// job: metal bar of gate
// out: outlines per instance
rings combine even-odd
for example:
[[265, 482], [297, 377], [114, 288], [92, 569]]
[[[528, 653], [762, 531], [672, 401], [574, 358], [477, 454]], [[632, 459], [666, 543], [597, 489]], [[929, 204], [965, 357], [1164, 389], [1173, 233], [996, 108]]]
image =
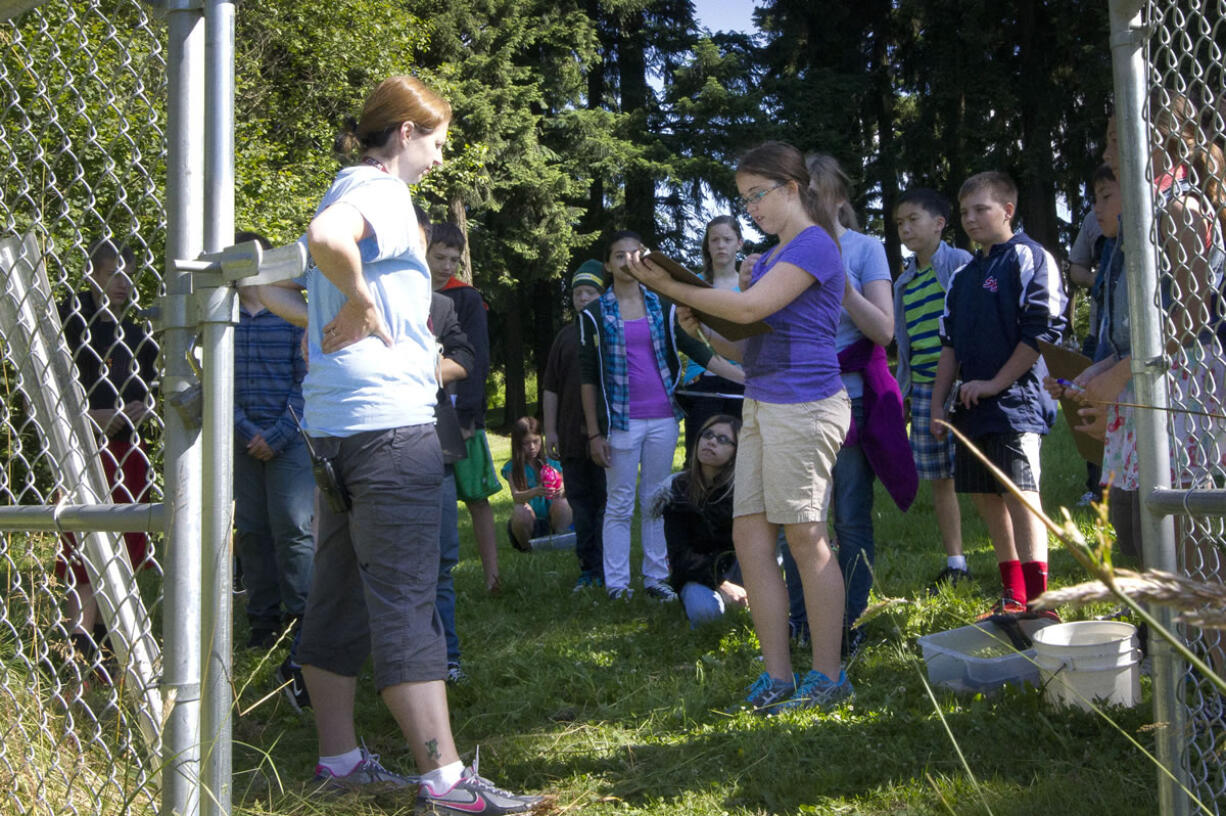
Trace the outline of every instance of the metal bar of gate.
[[[235, 287], [224, 285], [200, 289], [202, 329], [202, 369], [204, 373], [203, 459], [203, 547], [204, 555], [202, 627], [203, 641], [202, 737], [205, 744], [202, 772], [203, 816], [229, 814], [232, 788], [232, 664], [231, 589], [233, 556], [231, 550], [234, 401], [234, 326], [238, 318]], [[206, 0], [205, 182], [204, 243], [206, 252], [215, 252], [234, 243], [233, 57], [235, 9], [232, 0]]]
[[[162, 816], [195, 816], [199, 812], [201, 655], [200, 650], [201, 493], [199, 436], [177, 411], [165, 411], [165, 501], [168, 511], [166, 559], [163, 684], [168, 711], [164, 728]], [[164, 397], [170, 398], [194, 385], [195, 379], [187, 358], [196, 331], [190, 274], [177, 268], [175, 259], [197, 257], [202, 249], [203, 97], [204, 25], [199, 0], [170, 0], [168, 7], [167, 164], [166, 197], [167, 227], [163, 349], [165, 364], [162, 386]]]
[[164, 530], [165, 505], [161, 503], [116, 505], [110, 504], [74, 504], [0, 507], [0, 530], [7, 531], [66, 532], [152, 532]]
[[[1155, 408], [1135, 412], [1140, 484], [1170, 489], [1170, 449], [1166, 441], [1164, 411], [1166, 407], [1164, 340], [1156, 309], [1158, 280], [1157, 259], [1153, 242], [1154, 219], [1152, 185], [1147, 175], [1149, 147], [1145, 109], [1148, 79], [1145, 49], [1147, 34], [1141, 12], [1142, 0], [1110, 0], [1110, 12], [1116, 122], [1120, 146], [1123, 231], [1132, 338], [1132, 371], [1137, 403]], [[1159, 762], [1177, 778], [1158, 772], [1159, 806], [1162, 816], [1183, 816], [1188, 813], [1189, 801], [1180, 788], [1187, 783], [1182, 759], [1183, 711], [1177, 700], [1177, 688], [1184, 664], [1164, 640], [1151, 634], [1154, 719], [1157, 725], [1155, 752]], [[1141, 504], [1141, 536], [1144, 566], [1178, 572], [1173, 521], [1145, 500]], [[1150, 611], [1165, 628], [1175, 632], [1174, 616], [1169, 607], [1151, 607]]]

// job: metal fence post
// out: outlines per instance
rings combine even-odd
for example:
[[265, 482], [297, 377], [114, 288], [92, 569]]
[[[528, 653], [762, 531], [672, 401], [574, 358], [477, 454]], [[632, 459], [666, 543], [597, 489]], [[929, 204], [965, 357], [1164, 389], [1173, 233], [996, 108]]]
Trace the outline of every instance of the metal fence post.
[[[229, 814], [232, 789], [232, 614], [231, 591], [233, 556], [231, 552], [234, 376], [234, 325], [237, 321], [237, 299], [233, 285], [201, 290], [202, 356], [204, 379], [203, 456], [203, 543], [204, 559], [202, 620], [204, 675], [202, 694], [202, 730], [205, 743], [202, 776], [202, 814]], [[234, 231], [233, 137], [234, 35], [234, 6], [232, 0], [206, 0], [205, 183], [205, 251], [214, 252], [233, 243]]]
[[[1132, 335], [1132, 371], [1137, 403], [1155, 408], [1136, 412], [1137, 452], [1143, 498], [1147, 487], [1170, 487], [1170, 447], [1166, 436], [1165, 413], [1168, 403], [1164, 377], [1167, 367], [1160, 311], [1154, 307], [1158, 302], [1158, 266], [1156, 254], [1153, 183], [1149, 176], [1149, 141], [1145, 110], [1149, 77], [1145, 50], [1148, 34], [1141, 12], [1142, 0], [1110, 0], [1110, 11], [1116, 121], [1119, 141], [1124, 242]], [[1183, 753], [1184, 711], [1177, 698], [1177, 688], [1183, 675], [1183, 662], [1166, 641], [1151, 634], [1153, 697], [1157, 758], [1176, 778], [1158, 772], [1159, 808], [1163, 816], [1182, 816], [1188, 813], [1190, 804], [1182, 788], [1188, 784]], [[1144, 566], [1178, 574], [1174, 519], [1141, 501], [1141, 532]], [[1150, 610], [1165, 628], [1176, 633], [1172, 608], [1151, 606]]]
[[[201, 650], [200, 646], [201, 558], [201, 496], [199, 436], [176, 411], [166, 411], [165, 500], [168, 509], [164, 631], [165, 647], [163, 681], [168, 709], [164, 732], [163, 816], [194, 816], [199, 812]], [[175, 259], [196, 258], [202, 250], [203, 101], [204, 29], [200, 0], [172, 0], [168, 5], [167, 208], [166, 289], [163, 312], [164, 397], [169, 398], [195, 383], [188, 357], [194, 339], [196, 322], [191, 300], [191, 274], [175, 267]]]

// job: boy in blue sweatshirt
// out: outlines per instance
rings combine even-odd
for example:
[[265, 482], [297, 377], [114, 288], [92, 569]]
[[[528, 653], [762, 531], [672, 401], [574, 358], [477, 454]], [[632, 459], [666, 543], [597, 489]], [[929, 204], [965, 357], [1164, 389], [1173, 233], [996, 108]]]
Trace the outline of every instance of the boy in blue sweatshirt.
[[[932, 396], [932, 434], [943, 438], [948, 398], [953, 392], [952, 424], [1013, 481], [1035, 508], [1040, 508], [1040, 437], [1048, 432], [1055, 418], [1055, 403], [1041, 385], [1047, 370], [1038, 350], [1039, 340], [1057, 343], [1065, 326], [1064, 310], [1066, 302], [1060, 270], [1052, 255], [1021, 231], [1014, 233], [1012, 223], [1017, 204], [1017, 186], [1006, 174], [992, 171], [971, 176], [961, 187], [959, 198], [963, 229], [981, 248], [970, 262], [953, 274], [940, 323], [941, 349]], [[1047, 532], [1041, 521], [1022, 501], [1006, 490], [964, 444], [957, 444], [954, 474], [956, 492], [971, 494], [995, 547], [1002, 583], [1001, 600], [990, 613], [1024, 613], [1027, 603], [1047, 590]], [[958, 389], [953, 388], [956, 377], [962, 381]]]

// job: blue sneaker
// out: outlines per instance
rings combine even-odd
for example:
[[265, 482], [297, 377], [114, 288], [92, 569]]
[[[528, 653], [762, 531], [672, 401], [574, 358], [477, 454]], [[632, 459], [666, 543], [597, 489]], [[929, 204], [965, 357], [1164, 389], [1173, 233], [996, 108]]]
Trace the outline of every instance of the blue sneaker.
[[837, 682], [833, 681], [826, 675], [816, 670], [810, 670], [801, 680], [792, 697], [777, 707], [775, 712], [791, 711], [812, 708], [828, 709], [842, 701], [854, 697], [854, 689], [843, 670], [840, 670]]
[[796, 675], [792, 674], [788, 680], [777, 680], [767, 672], [763, 672], [748, 688], [745, 700], [728, 709], [728, 714], [747, 710], [759, 715], [768, 715], [774, 712], [775, 708], [790, 698], [796, 690]]
[[577, 593], [589, 588], [602, 588], [604, 585], [603, 578], [595, 573], [590, 571], [582, 571], [571, 591]]

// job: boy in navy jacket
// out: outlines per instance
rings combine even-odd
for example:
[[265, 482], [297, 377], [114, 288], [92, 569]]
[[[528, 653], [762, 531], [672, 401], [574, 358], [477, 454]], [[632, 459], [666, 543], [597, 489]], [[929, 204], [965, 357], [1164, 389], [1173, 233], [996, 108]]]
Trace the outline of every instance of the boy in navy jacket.
[[[1058, 342], [1065, 325], [1065, 295], [1059, 268], [1050, 253], [1020, 231], [1014, 234], [1012, 224], [1017, 202], [1017, 186], [1002, 172], [986, 172], [970, 177], [960, 189], [959, 200], [964, 230], [982, 249], [952, 277], [940, 323], [942, 347], [932, 397], [932, 433], [940, 439], [947, 431], [938, 421], [945, 419], [947, 398], [953, 392], [953, 425], [1015, 483], [1035, 508], [1040, 508], [1039, 438], [1048, 432], [1055, 417], [1055, 403], [1041, 386], [1046, 370], [1038, 349], [1038, 341]], [[1005, 489], [964, 444], [957, 444], [954, 480], [957, 493], [970, 493], [994, 544], [1002, 581], [1001, 600], [992, 613], [1024, 613], [1027, 603], [1047, 590], [1047, 534], [1042, 522], [1016, 497]], [[962, 379], [959, 389], [952, 391], [955, 377]]]

